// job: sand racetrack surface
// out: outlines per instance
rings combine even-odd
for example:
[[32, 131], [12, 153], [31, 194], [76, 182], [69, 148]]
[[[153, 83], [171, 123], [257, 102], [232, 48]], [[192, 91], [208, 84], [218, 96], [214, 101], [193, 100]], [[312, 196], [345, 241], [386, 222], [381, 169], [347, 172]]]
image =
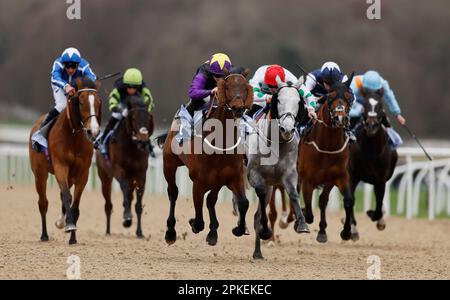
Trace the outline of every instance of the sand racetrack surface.
[[367, 269], [374, 263], [368, 263], [367, 258], [374, 254], [381, 258], [381, 279], [450, 279], [450, 220], [408, 220], [396, 217], [388, 217], [386, 230], [380, 233], [364, 214], [357, 215], [360, 238], [357, 242], [341, 242], [339, 235], [342, 226], [339, 221], [344, 212], [328, 214], [328, 243], [320, 244], [315, 240], [318, 228], [318, 211], [315, 212], [315, 222], [310, 226], [311, 234], [297, 235], [291, 224], [285, 231], [276, 226], [276, 233], [279, 237], [273, 248], [263, 244], [262, 249], [265, 260], [252, 260], [254, 243], [253, 216], [256, 206], [251, 204], [247, 220], [251, 235], [238, 238], [232, 235], [231, 230], [236, 224], [236, 217], [232, 216], [230, 203], [217, 203], [217, 213], [220, 224], [218, 231], [219, 238], [216, 247], [208, 246], [205, 239], [208, 232], [209, 218], [205, 207], [205, 230], [197, 235], [192, 233], [187, 220], [195, 215], [191, 199], [179, 198], [176, 207], [178, 240], [169, 247], [164, 240], [169, 204], [165, 197], [158, 198], [144, 197], [143, 231], [146, 238], [138, 240], [135, 236], [135, 221], [131, 228], [123, 228], [121, 221], [122, 207], [120, 194], [113, 194], [112, 236], [105, 236], [104, 201], [99, 191], [85, 191], [81, 200], [77, 235], [78, 245], [68, 246], [68, 236], [53, 225], [60, 211], [59, 191], [51, 188], [48, 193], [49, 211], [47, 215], [50, 242], [40, 242], [41, 225], [36, 196], [34, 188], [0, 185], [0, 279], [66, 279], [67, 259], [72, 254], [80, 257], [82, 279], [367, 279]]

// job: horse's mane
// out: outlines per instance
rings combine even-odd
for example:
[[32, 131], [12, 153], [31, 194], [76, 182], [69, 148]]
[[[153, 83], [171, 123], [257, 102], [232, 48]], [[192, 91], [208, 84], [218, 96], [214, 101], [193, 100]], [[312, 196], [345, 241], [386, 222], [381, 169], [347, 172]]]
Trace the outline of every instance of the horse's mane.
[[129, 108], [145, 108], [146, 105], [145, 105], [143, 97], [140, 95], [128, 95], [125, 99], [124, 103], [125, 102]]
[[73, 81], [72, 81], [71, 85], [77, 90], [83, 88], [96, 89], [96, 83], [86, 76], [85, 76], [77, 78]]

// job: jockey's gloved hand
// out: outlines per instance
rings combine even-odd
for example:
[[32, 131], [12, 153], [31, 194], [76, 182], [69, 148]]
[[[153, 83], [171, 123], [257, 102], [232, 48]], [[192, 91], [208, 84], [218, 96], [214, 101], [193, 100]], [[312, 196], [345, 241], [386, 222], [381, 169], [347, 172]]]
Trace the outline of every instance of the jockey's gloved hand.
[[316, 120], [317, 119], [317, 115], [314, 108], [312, 107], [308, 107], [308, 117], [313, 120]]
[[122, 117], [126, 118], [128, 115], [128, 109], [126, 108], [124, 109], [123, 109], [121, 113]]

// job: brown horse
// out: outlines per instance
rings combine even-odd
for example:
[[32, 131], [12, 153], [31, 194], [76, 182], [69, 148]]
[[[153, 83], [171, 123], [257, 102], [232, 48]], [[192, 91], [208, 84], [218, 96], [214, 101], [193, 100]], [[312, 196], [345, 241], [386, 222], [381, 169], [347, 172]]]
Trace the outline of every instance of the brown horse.
[[[174, 153], [174, 145], [178, 144], [174, 138], [177, 132], [173, 130], [176, 123], [173, 123], [171, 130], [168, 134], [163, 149], [164, 176], [168, 184], [168, 194], [170, 202], [170, 212], [167, 221], [167, 230], [164, 238], [169, 245], [176, 241], [175, 220], [175, 208], [178, 192], [175, 177], [178, 167], [184, 165], [188, 167], [190, 177], [193, 182], [193, 197], [195, 209], [195, 219], [189, 220], [193, 232], [198, 233], [204, 229], [203, 210], [204, 194], [210, 191], [207, 197], [207, 206], [210, 217], [210, 230], [206, 239], [209, 245], [215, 245], [217, 241], [217, 229], [219, 225], [216, 215], [215, 206], [220, 189], [224, 186], [228, 187], [237, 198], [239, 218], [238, 225], [232, 231], [235, 236], [242, 236], [246, 232], [245, 217], [249, 204], [245, 194], [243, 156], [234, 150], [228, 151], [216, 151], [212, 153], [205, 152], [215, 147], [206, 139], [211, 130], [204, 129], [201, 137], [196, 136], [192, 141], [184, 141], [184, 150], [178, 153]], [[218, 106], [216, 110], [211, 112], [208, 121], [212, 120], [223, 127], [222, 131], [218, 131], [227, 146], [231, 137], [234, 146], [239, 144], [238, 136], [239, 132], [235, 125], [231, 135], [226, 128], [227, 120], [233, 122], [242, 117], [245, 108], [251, 108], [253, 101], [253, 92], [251, 86], [247, 84], [246, 78], [249, 73], [248, 69], [242, 74], [231, 74], [219, 80], [217, 85], [218, 89], [217, 94]], [[201, 151], [194, 152], [194, 145], [205, 143]], [[160, 145], [163, 137], [159, 141]]]
[[295, 219], [294, 209], [289, 202], [289, 212], [286, 204], [286, 192], [284, 187], [280, 185], [274, 187], [270, 196], [269, 205], [270, 210], [268, 216], [271, 224], [272, 234], [271, 241], [275, 241], [275, 235], [274, 231], [275, 227], [275, 223], [277, 219], [278, 214], [277, 213], [276, 205], [275, 201], [276, 191], [279, 190], [281, 197], [282, 210], [281, 217], [279, 220], [279, 224], [280, 228], [285, 229], [288, 227], [289, 223], [293, 222]]
[[349, 163], [349, 149], [348, 145], [349, 137], [346, 138], [344, 128], [349, 125], [349, 119], [348, 115], [350, 108], [351, 93], [350, 92], [350, 85], [353, 75], [345, 83], [339, 82], [335, 82], [332, 86], [331, 91], [326, 95], [318, 113], [318, 119], [314, 124], [309, 133], [305, 134], [300, 141], [299, 152], [297, 166], [299, 175], [299, 179], [305, 203], [305, 216], [307, 223], [311, 224], [314, 218], [311, 205], [313, 190], [319, 186], [323, 186], [323, 190], [319, 198], [319, 205], [321, 214], [320, 229], [317, 237], [317, 241], [323, 243], [327, 241], [326, 229], [327, 225], [325, 215], [329, 194], [333, 186], [337, 186], [344, 197], [344, 205], [346, 216], [343, 230], [340, 235], [343, 240], [349, 240], [351, 236], [351, 224], [354, 218], [353, 213], [354, 200], [350, 188], [350, 178], [348, 169]]
[[110, 234], [110, 217], [112, 212], [111, 191], [113, 177], [119, 182], [123, 195], [123, 204], [124, 208], [123, 223], [123, 227], [130, 227], [132, 223], [131, 205], [134, 191], [136, 191], [136, 195], [137, 201], [135, 205], [135, 209], [137, 217], [137, 227], [136, 234], [138, 238], [144, 237], [141, 226], [142, 204], [142, 199], [145, 191], [146, 173], [148, 165], [149, 151], [149, 138], [154, 131], [153, 117], [149, 112], [141, 96], [128, 96], [124, 101], [124, 106], [126, 106], [129, 112], [127, 117], [121, 121], [115, 133], [114, 143], [109, 143], [109, 155], [110, 161], [106, 159], [104, 155], [97, 151], [96, 158], [99, 176], [102, 182], [102, 192], [105, 199], [105, 210], [107, 222], [106, 230], [106, 234]]
[[[101, 102], [97, 92], [99, 85], [86, 78], [77, 78], [76, 83], [76, 93], [68, 102], [66, 109], [58, 117], [48, 137], [48, 141], [51, 163], [47, 159], [45, 155], [31, 149], [31, 136], [39, 127], [45, 116], [41, 116], [32, 128], [30, 136], [29, 151], [31, 167], [35, 177], [35, 184], [39, 199], [39, 207], [42, 223], [42, 230], [41, 241], [48, 241], [46, 222], [46, 216], [48, 205], [46, 193], [46, 188], [48, 173], [54, 174], [61, 192], [62, 214], [56, 224], [58, 228], [64, 227], [65, 231], [71, 233], [69, 244], [76, 244], [76, 226], [79, 215], [79, 205], [82, 193], [87, 182], [93, 153], [93, 147], [92, 142], [99, 132], [99, 125], [101, 118]], [[75, 186], [73, 202], [70, 187]]]

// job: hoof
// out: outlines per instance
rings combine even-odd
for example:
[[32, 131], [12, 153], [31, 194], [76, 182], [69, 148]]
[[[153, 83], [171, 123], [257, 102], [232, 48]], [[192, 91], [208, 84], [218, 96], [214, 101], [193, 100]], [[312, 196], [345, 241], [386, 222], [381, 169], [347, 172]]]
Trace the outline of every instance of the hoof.
[[59, 219], [55, 221], [55, 224], [56, 228], [61, 229], [63, 229], [65, 224], [65, 223], [64, 219]]
[[170, 245], [174, 243], [175, 243], [176, 239], [176, 231], [174, 230], [167, 230], [165, 234], [165, 240], [168, 245]]
[[210, 231], [207, 236], [206, 238], [207, 244], [211, 246], [215, 246], [217, 243], [217, 237], [218, 239], [217, 231]]
[[312, 213], [306, 213], [305, 215], [305, 219], [306, 223], [311, 224], [313, 223], [314, 219], [314, 217]]
[[66, 224], [68, 225], [64, 226], [64, 230], [66, 233], [69, 232], [76, 231], [77, 227], [76, 229], [76, 225], [72, 224]]
[[274, 248], [275, 246], [275, 242], [272, 240], [268, 242], [267, 247], [270, 248]]
[[239, 237], [243, 235], [249, 235], [248, 230], [247, 228], [242, 228], [238, 226], [232, 229], [233, 236], [234, 235], [236, 235], [234, 236]]
[[264, 229], [260, 229], [259, 232], [259, 237], [263, 240], [267, 240], [271, 238], [272, 236], [272, 230], [268, 228], [267, 227], [264, 231]]
[[45, 242], [49, 241], [49, 238], [46, 234], [45, 236], [41, 236], [40, 240], [43, 242]]
[[294, 226], [294, 230], [298, 233], [310, 233], [310, 231], [307, 224], [304, 222], [296, 222]]
[[140, 239], [145, 238], [145, 237], [141, 231], [137, 231], [136, 234], [137, 238]]
[[199, 225], [200, 224], [196, 224], [195, 219], [190, 219], [189, 222], [190, 226], [191, 224], [192, 232], [196, 234], [200, 232], [204, 229], [204, 223]]
[[123, 225], [126, 229], [127, 228], [131, 227], [132, 223], [132, 219], [130, 218], [126, 218], [128, 219], [124, 219], [123, 221]]
[[378, 221], [376, 225], [377, 229], [380, 231], [381, 231], [385, 230], [386, 226], [386, 224], [387, 223]]
[[284, 220], [280, 219], [279, 222], [279, 227], [282, 229], [286, 229], [288, 227], [289, 223], [285, 222]]
[[77, 244], [77, 240], [75, 239], [70, 239], [69, 241], [69, 245], [72, 245]]
[[358, 232], [355, 232], [351, 233], [351, 239], [354, 243], [355, 242], [359, 240], [359, 234]]
[[245, 227], [245, 231], [244, 235], [250, 235], [250, 232], [247, 227]]
[[254, 253], [253, 254], [253, 259], [259, 259], [261, 260], [265, 258], [263, 257], [261, 252], [256, 252]]
[[369, 210], [366, 212], [369, 218], [374, 222], [380, 220], [382, 217], [382, 213], [378, 213], [378, 215], [375, 210]]
[[318, 233], [317, 237], [316, 238], [317, 242], [321, 243], [325, 243], [329, 240], [327, 238], [327, 234], [325, 233]]
[[342, 240], [346, 241], [350, 240], [351, 236], [351, 231], [348, 231], [342, 230], [340, 234], [340, 235], [342, 239]]

